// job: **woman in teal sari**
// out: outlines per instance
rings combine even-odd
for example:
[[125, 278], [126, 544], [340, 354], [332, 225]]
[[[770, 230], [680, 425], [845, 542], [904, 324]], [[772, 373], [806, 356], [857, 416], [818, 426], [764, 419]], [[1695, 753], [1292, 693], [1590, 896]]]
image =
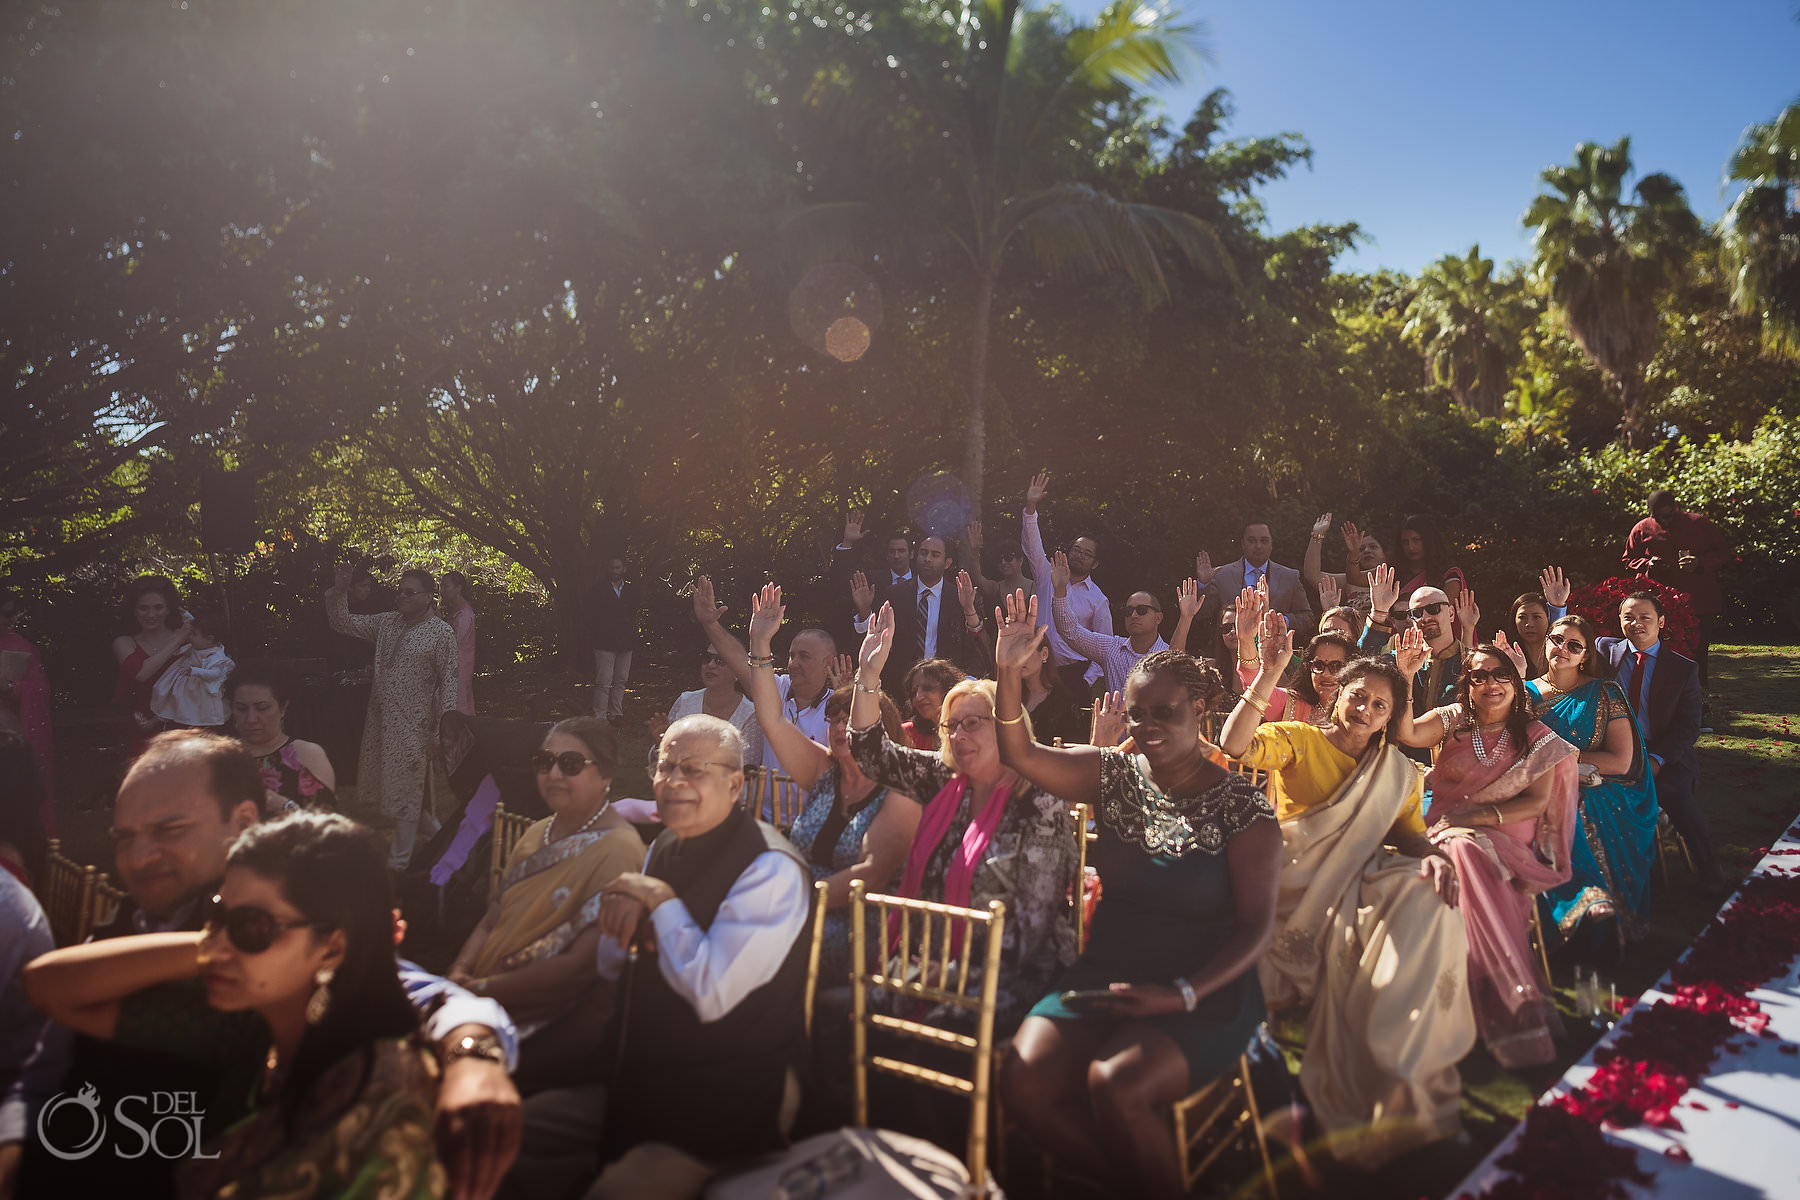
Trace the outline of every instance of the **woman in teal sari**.
[[1529, 685], [1537, 718], [1580, 751], [1579, 827], [1573, 845], [1571, 880], [1541, 894], [1543, 923], [1577, 946], [1583, 961], [1615, 960], [1626, 939], [1634, 940], [1644, 932], [1641, 918], [1654, 851], [1658, 805], [1642, 737], [1620, 684], [1606, 675], [1594, 645], [1597, 630], [1586, 618], [1570, 615], [1553, 622], [1546, 644], [1548, 670]]

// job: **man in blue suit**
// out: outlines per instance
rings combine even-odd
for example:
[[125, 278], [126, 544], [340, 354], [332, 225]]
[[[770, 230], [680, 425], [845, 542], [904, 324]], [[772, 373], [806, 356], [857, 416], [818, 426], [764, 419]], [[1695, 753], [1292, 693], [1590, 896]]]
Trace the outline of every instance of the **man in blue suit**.
[[1688, 845], [1698, 873], [1698, 887], [1703, 895], [1718, 895], [1727, 887], [1714, 856], [1707, 819], [1695, 796], [1698, 769], [1696, 743], [1701, 728], [1702, 696], [1697, 663], [1660, 643], [1665, 619], [1660, 599], [1648, 591], [1629, 595], [1621, 604], [1620, 621], [1624, 638], [1596, 638], [1596, 651], [1609, 662], [1630, 703], [1644, 737], [1656, 783], [1658, 801]]

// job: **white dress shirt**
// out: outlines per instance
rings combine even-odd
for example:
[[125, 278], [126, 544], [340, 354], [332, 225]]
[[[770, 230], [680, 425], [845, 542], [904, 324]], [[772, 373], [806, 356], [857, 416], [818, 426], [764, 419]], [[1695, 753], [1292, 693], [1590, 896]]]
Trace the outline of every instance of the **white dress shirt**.
[[[1047, 628], [1054, 663], [1059, 667], [1087, 660], [1087, 656], [1074, 649], [1058, 632], [1051, 617], [1054, 594], [1049, 560], [1046, 554], [1036, 513], [1025, 513], [1022, 526], [1022, 547], [1032, 567], [1038, 602], [1038, 624]], [[1110, 606], [1106, 596], [1090, 577], [1078, 582], [1071, 580], [1067, 590], [1068, 607], [1077, 624], [1093, 632], [1111, 636], [1114, 631]], [[1083, 678], [1090, 684], [1103, 676], [1102, 667], [1091, 662]]]
[[[658, 969], [670, 987], [693, 1007], [701, 1022], [717, 1021], [777, 974], [809, 917], [809, 880], [791, 856], [772, 850], [759, 854], [732, 885], [708, 929], [701, 929], [679, 897], [662, 903], [649, 917], [656, 936]], [[609, 937], [599, 939], [596, 966], [600, 977], [616, 981], [626, 960], [626, 952]]]
[[[823, 690], [815, 703], [810, 707], [802, 709], [792, 695], [789, 676], [784, 672], [774, 675], [786, 717], [808, 737], [822, 745], [829, 745], [829, 731], [825, 713], [826, 702], [831, 694], [829, 687]], [[773, 747], [761, 733], [759, 725], [758, 734], [762, 744], [760, 760], [762, 766], [778, 771], [783, 770]], [[746, 757], [746, 765], [754, 765]]]

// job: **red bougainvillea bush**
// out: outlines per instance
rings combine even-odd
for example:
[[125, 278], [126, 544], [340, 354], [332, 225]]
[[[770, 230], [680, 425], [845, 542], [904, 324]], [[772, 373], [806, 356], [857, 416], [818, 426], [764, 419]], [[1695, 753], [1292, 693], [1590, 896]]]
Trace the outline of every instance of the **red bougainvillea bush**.
[[1575, 589], [1570, 593], [1568, 611], [1592, 620], [1603, 636], [1620, 637], [1619, 608], [1624, 599], [1633, 593], [1647, 591], [1657, 596], [1663, 605], [1666, 622], [1661, 640], [1678, 653], [1692, 656], [1697, 646], [1697, 620], [1688, 594], [1645, 576], [1614, 577]]

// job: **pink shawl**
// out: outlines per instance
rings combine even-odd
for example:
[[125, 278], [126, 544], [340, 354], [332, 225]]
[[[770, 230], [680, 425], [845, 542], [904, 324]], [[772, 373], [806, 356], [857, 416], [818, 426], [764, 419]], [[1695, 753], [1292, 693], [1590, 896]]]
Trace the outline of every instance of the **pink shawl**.
[[[1004, 813], [1011, 789], [1009, 783], [1003, 783], [995, 788], [979, 811], [973, 814], [946, 872], [940, 903], [961, 907], [968, 907], [974, 873], [985, 857], [987, 847]], [[907, 859], [899, 895], [919, 899], [928, 862], [944, 838], [969, 786], [967, 777], [957, 773], [925, 807]], [[890, 915], [890, 936], [898, 937], [898, 918]]]

